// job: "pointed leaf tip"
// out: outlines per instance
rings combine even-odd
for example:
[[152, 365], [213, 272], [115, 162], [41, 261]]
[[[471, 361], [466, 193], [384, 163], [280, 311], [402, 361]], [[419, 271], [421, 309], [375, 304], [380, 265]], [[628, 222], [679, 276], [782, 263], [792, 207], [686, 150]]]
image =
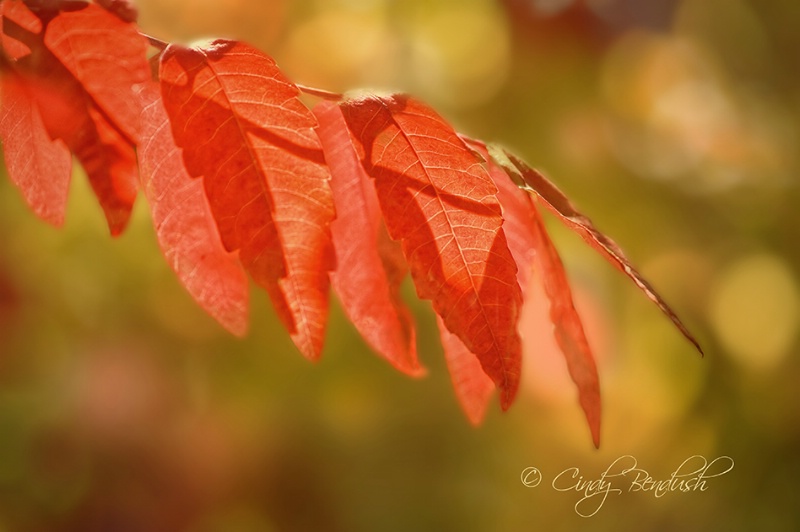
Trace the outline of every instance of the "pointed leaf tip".
[[548, 179], [515, 155], [502, 148], [490, 145], [489, 153], [493, 160], [504, 169], [509, 176], [522, 188], [536, 195], [549, 210], [568, 227], [576, 233], [610, 263], [627, 276], [672, 322], [681, 333], [703, 357], [704, 353], [699, 343], [671, 308], [655, 290], [652, 286], [634, 267], [614, 241], [596, 228], [589, 218], [579, 212], [565, 195]]
[[459, 337], [448, 330], [441, 318], [437, 314], [437, 322], [446, 362], [459, 405], [471, 424], [476, 427], [482, 423], [495, 388], [494, 382], [484, 372], [478, 359], [464, 344]]

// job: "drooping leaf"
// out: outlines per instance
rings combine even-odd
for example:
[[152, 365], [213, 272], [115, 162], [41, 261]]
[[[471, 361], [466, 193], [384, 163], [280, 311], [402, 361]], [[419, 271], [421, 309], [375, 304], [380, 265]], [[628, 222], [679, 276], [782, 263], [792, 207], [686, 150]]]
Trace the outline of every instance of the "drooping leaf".
[[221, 242], [205, 196], [201, 180], [194, 179], [186, 172], [180, 150], [175, 145], [157, 84], [153, 83], [144, 88], [143, 141], [138, 152], [143, 190], [150, 206], [158, 240], [167, 261], [183, 284], [199, 305], [231, 332], [241, 336], [246, 332], [248, 308], [248, 282], [244, 271], [235, 255], [226, 251]]
[[[32, 22], [34, 16], [21, 2], [3, 3], [3, 49], [22, 53], [20, 57], [12, 57], [6, 67], [22, 80], [28, 96], [38, 110], [50, 139], [61, 139], [77, 157], [84, 168], [105, 213], [112, 235], [119, 235], [126, 225], [136, 196], [138, 177], [133, 145], [96, 105], [81, 84], [44, 44], [40, 26]], [[33, 135], [17, 129], [15, 135]], [[64, 207], [53, 205], [52, 209], [56, 211]], [[33, 33], [38, 28], [41, 33]]]
[[45, 45], [78, 81], [100, 111], [108, 117], [107, 122], [120, 130], [130, 143], [138, 142], [142, 104], [136, 85], [148, 81], [151, 75], [146, 53], [148, 44], [135, 25], [124, 21], [97, 5], [89, 4], [83, 9], [61, 13], [47, 24], [44, 40]]
[[334, 259], [329, 228], [334, 212], [329, 173], [315, 129], [315, 117], [298, 99], [298, 90], [279, 70], [272, 59], [256, 49], [234, 41], [218, 40], [203, 46], [188, 48], [170, 45], [162, 56], [160, 70], [162, 95], [177, 145], [182, 148], [187, 171], [194, 177], [203, 177], [205, 190], [224, 245], [228, 251], [239, 250], [242, 263], [257, 283], [267, 290], [279, 315], [300, 351], [312, 360], [321, 354], [328, 311], [329, 271], [333, 268]]
[[616, 243], [604, 234], [597, 230], [589, 218], [578, 212], [567, 197], [548, 179], [514, 155], [501, 148], [489, 146], [491, 156], [515, 181], [518, 185], [535, 194], [547, 208], [571, 229], [581, 236], [586, 242], [618, 269], [631, 279], [650, 300], [654, 302], [679, 330], [696, 348], [702, 354], [702, 348], [675, 313], [633, 266]]
[[332, 285], [341, 302], [346, 314], [368, 344], [398, 369], [413, 376], [423, 372], [417, 359], [415, 330], [411, 314], [400, 299], [399, 290], [402, 277], [389, 275], [381, 258], [378, 245], [382, 222], [374, 185], [365, 173], [353, 147], [341, 110], [337, 104], [323, 100], [313, 110], [320, 124], [318, 132], [332, 176], [331, 183], [337, 216], [331, 225], [331, 232], [337, 255], [337, 268], [331, 274]]
[[72, 165], [70, 151], [62, 140], [52, 140], [46, 131], [37, 107], [28, 92], [23, 80], [17, 76], [9, 74], [3, 78], [2, 93], [2, 109], [0, 113], [0, 138], [3, 144], [6, 167], [10, 179], [19, 188], [32, 210], [42, 219], [57, 226], [63, 225]]
[[490, 400], [495, 389], [495, 384], [484, 371], [478, 359], [464, 344], [459, 337], [448, 330], [441, 318], [437, 314], [437, 324], [447, 366], [459, 404], [470, 422], [477, 427], [483, 420]]
[[543, 220], [534, 207], [535, 218], [536, 266], [541, 277], [545, 292], [550, 302], [550, 317], [554, 327], [554, 333], [558, 344], [565, 357], [570, 376], [578, 389], [579, 401], [588, 422], [595, 446], [599, 448], [601, 419], [601, 404], [599, 378], [593, 354], [585, 334], [581, 320], [575, 308], [569, 283], [560, 258], [545, 229]]
[[[520, 269], [520, 282], [526, 300], [536, 292], [528, 288], [528, 283], [538, 278], [550, 303], [550, 319], [556, 341], [565, 358], [568, 371], [578, 390], [579, 402], [587, 419], [595, 446], [599, 446], [601, 419], [601, 407], [599, 378], [593, 354], [585, 334], [581, 320], [574, 306], [572, 292], [560, 258], [546, 231], [536, 203], [530, 193], [518, 187], [501, 167], [490, 158], [485, 144], [476, 141], [466, 140], [487, 162], [489, 172], [498, 188], [498, 197], [503, 208], [505, 222], [504, 226], [509, 242], [509, 247]], [[528, 337], [525, 330], [520, 330], [523, 344], [529, 343], [536, 344], [540, 339]]]
[[483, 369], [500, 389], [501, 405], [505, 410], [512, 402], [519, 385], [521, 348], [516, 328], [521, 295], [516, 278], [517, 269], [503, 233], [501, 210], [496, 197], [497, 190], [485, 169], [448, 124], [431, 109], [405, 96], [399, 95], [384, 97], [368, 95], [342, 102], [343, 113], [366, 171], [374, 180], [381, 208], [390, 236], [401, 241], [419, 297], [430, 300], [445, 324], [479, 360]]

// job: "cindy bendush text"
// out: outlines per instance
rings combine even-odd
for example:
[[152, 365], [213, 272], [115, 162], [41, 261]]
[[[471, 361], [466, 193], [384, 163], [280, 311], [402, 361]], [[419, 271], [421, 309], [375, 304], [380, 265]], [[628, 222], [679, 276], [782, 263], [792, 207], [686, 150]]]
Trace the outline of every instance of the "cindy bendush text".
[[[708, 489], [710, 480], [725, 475], [733, 469], [735, 463], [731, 457], [721, 456], [710, 461], [701, 455], [694, 455], [683, 461], [668, 478], [655, 479], [647, 470], [639, 467], [637, 459], [629, 454], [616, 459], [596, 478], [586, 478], [577, 466], [565, 469], [552, 478], [551, 485], [556, 492], [576, 492], [580, 497], [575, 506], [576, 513], [582, 517], [593, 517], [604, 505], [610, 494], [621, 494], [625, 492], [641, 492], [652, 493], [657, 499], [672, 492], [703, 492]], [[538, 486], [543, 479], [541, 472], [536, 467], [527, 467], [522, 472], [520, 478], [523, 485], [532, 488]]]

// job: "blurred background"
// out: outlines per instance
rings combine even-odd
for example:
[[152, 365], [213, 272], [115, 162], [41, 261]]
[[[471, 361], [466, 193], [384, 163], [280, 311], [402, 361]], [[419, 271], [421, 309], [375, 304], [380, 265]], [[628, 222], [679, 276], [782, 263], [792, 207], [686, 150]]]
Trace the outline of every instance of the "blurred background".
[[[518, 401], [505, 415], [494, 403], [483, 427], [472, 429], [459, 410], [444, 366], [430, 306], [406, 292], [418, 319], [420, 355], [430, 374], [417, 380], [403, 376], [370, 352], [334, 304], [324, 357], [311, 365], [292, 346], [262, 292], [253, 290], [250, 334], [234, 339], [193, 304], [161, 257], [143, 196], [127, 233], [113, 241], [83, 175], [75, 175], [65, 228], [55, 230], [34, 217], [8, 179], [0, 179], [0, 531], [120, 531], [619, 530], [628, 522], [643, 530], [796, 530], [800, 524], [795, 487], [800, 478], [800, 405], [795, 390], [799, 379], [800, 267], [798, 189], [800, 114], [800, 7], [796, 0], [347, 0], [139, 0], [141, 28], [160, 39], [187, 42], [216, 35], [246, 40], [269, 53], [295, 82], [339, 92], [364, 87], [407, 91], [428, 102], [469, 136], [502, 143], [545, 171], [603, 231], [611, 235], [699, 338], [707, 354], [702, 359], [637, 288], [552, 219], [548, 226], [566, 264], [600, 371], [604, 412], [601, 449], [595, 451], [574, 390], [540, 305], [526, 309], [524, 378]], [[685, 458], [731, 456], [736, 467], [702, 492], [612, 494], [596, 516], [581, 519], [573, 507], [581, 495], [554, 491], [550, 479], [571, 466], [593, 480], [621, 455], [632, 455], [656, 479], [667, 479]], [[519, 474], [528, 466], [539, 468], [545, 480], [536, 489], [523, 487]]]

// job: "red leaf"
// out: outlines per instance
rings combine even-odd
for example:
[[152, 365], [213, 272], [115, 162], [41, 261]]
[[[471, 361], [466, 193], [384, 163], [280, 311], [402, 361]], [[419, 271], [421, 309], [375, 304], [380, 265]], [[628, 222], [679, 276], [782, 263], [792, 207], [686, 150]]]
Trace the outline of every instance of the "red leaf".
[[15, 60], [31, 53], [31, 48], [16, 38], [9, 37], [9, 33], [15, 33], [15, 26], [17, 26], [22, 30], [34, 35], [40, 34], [43, 28], [41, 20], [33, 13], [22, 2], [5, 0], [0, 3], [0, 12], [2, 12], [3, 32], [1, 40], [3, 51], [9, 58]]
[[61, 13], [48, 24], [44, 39], [45, 45], [79, 82], [97, 106], [125, 136], [132, 143], [138, 143], [142, 103], [135, 86], [150, 79], [150, 70], [146, 55], [148, 44], [135, 25], [125, 22], [99, 6], [90, 4], [81, 10]]
[[[81, 162], [104, 210], [112, 235], [118, 235], [126, 225], [136, 196], [137, 170], [133, 145], [108, 120], [106, 115], [98, 110], [80, 83], [43, 43], [42, 35], [32, 32], [40, 26], [33, 22], [33, 16], [22, 3], [3, 4], [4, 47], [24, 54], [26, 49], [32, 51], [6, 66], [23, 80], [30, 100], [35, 102], [50, 138], [62, 140]], [[24, 138], [35, 133], [17, 130], [15, 134]], [[53, 210], [64, 209], [61, 205], [52, 205]]]
[[[546, 231], [540, 214], [530, 194], [516, 186], [503, 169], [490, 160], [485, 144], [475, 141], [468, 141], [487, 162], [490, 174], [498, 187], [498, 196], [504, 211], [504, 229], [508, 236], [509, 246], [520, 268], [520, 281], [526, 300], [532, 292], [527, 287], [531, 273], [536, 272], [550, 303], [550, 319], [556, 341], [565, 358], [570, 376], [577, 387], [581, 406], [587, 419], [595, 446], [599, 446], [601, 419], [601, 400], [598, 374], [592, 351], [585, 334], [580, 317], [574, 306], [572, 294], [563, 265]], [[524, 329], [521, 333], [523, 342], [539, 340], [535, 338], [527, 338]]]
[[158, 86], [154, 83], [148, 85], [144, 93], [146, 105], [142, 121], [144, 142], [138, 151], [143, 189], [150, 205], [158, 240], [166, 259], [186, 288], [199, 305], [231, 332], [241, 336], [246, 332], [248, 307], [248, 281], [237, 257], [224, 249], [204, 194], [202, 181], [194, 179], [186, 172], [180, 150], [176, 147], [171, 133], [167, 115], [160, 97]]
[[490, 399], [495, 388], [494, 382], [484, 372], [479, 361], [475, 356], [464, 344], [459, 337], [449, 331], [439, 316], [437, 314], [437, 322], [446, 362], [456, 394], [458, 401], [470, 422], [476, 426], [482, 422]]
[[557, 252], [545, 230], [542, 219], [532, 202], [530, 206], [535, 214], [535, 221], [536, 265], [540, 273], [545, 291], [550, 301], [550, 317], [554, 327], [554, 333], [558, 344], [565, 357], [569, 374], [579, 391], [579, 401], [587, 419], [595, 446], [599, 448], [601, 417], [601, 405], [599, 379], [593, 355], [585, 335], [581, 320], [574, 306], [572, 294], [563, 265]]
[[429, 108], [405, 96], [397, 95], [387, 97], [367, 96], [342, 103], [343, 112], [367, 173], [374, 178], [380, 204], [391, 238], [401, 241], [419, 297], [430, 300], [448, 329], [459, 337], [468, 349], [477, 356], [483, 369], [500, 389], [502, 408], [507, 409], [512, 402], [519, 385], [521, 348], [516, 328], [521, 297], [516, 278], [517, 268], [509, 251], [502, 228], [501, 209], [496, 197], [497, 190], [487, 172], [450, 126]]
[[337, 256], [337, 269], [331, 273], [331, 281], [345, 312], [368, 344], [398, 369], [411, 375], [418, 375], [422, 373], [417, 357], [415, 341], [415, 329], [410, 313], [401, 301], [399, 291], [403, 275], [390, 279], [377, 247], [382, 227], [381, 217], [374, 185], [364, 171], [352, 145], [347, 127], [338, 104], [323, 101], [313, 109], [320, 124], [318, 132], [332, 176], [331, 183], [337, 216], [331, 225], [331, 233]]
[[248, 45], [231, 41], [218, 40], [203, 47], [185, 48], [171, 44], [162, 55], [160, 73], [163, 97], [177, 145], [182, 148], [187, 171], [194, 177], [204, 177], [205, 190], [224, 245], [229, 251], [240, 250], [240, 259], [255, 281], [268, 291], [279, 315], [301, 352], [310, 359], [315, 359], [321, 354], [328, 311], [328, 273], [334, 262], [329, 226], [334, 214], [329, 172], [325, 164], [319, 140], [314, 130], [317, 120], [298, 98], [299, 91], [279, 70], [272, 59]]
[[631, 264], [617, 244], [608, 237], [596, 229], [589, 219], [577, 211], [570, 201], [556, 186], [540, 173], [530, 167], [523, 161], [507, 151], [490, 146], [489, 150], [492, 157], [519, 185], [532, 192], [542, 200], [543, 204], [570, 228], [578, 234], [607, 260], [631, 279], [662, 311], [702, 355], [702, 349], [697, 341], [673, 311]]
[[6, 168], [11, 181], [20, 189], [29, 205], [39, 217], [57, 226], [63, 225], [72, 164], [70, 152], [66, 145], [60, 140], [52, 140], [45, 129], [41, 116], [22, 79], [12, 74], [7, 74], [3, 79], [2, 106], [2, 116], [0, 116], [0, 137], [3, 143]]

